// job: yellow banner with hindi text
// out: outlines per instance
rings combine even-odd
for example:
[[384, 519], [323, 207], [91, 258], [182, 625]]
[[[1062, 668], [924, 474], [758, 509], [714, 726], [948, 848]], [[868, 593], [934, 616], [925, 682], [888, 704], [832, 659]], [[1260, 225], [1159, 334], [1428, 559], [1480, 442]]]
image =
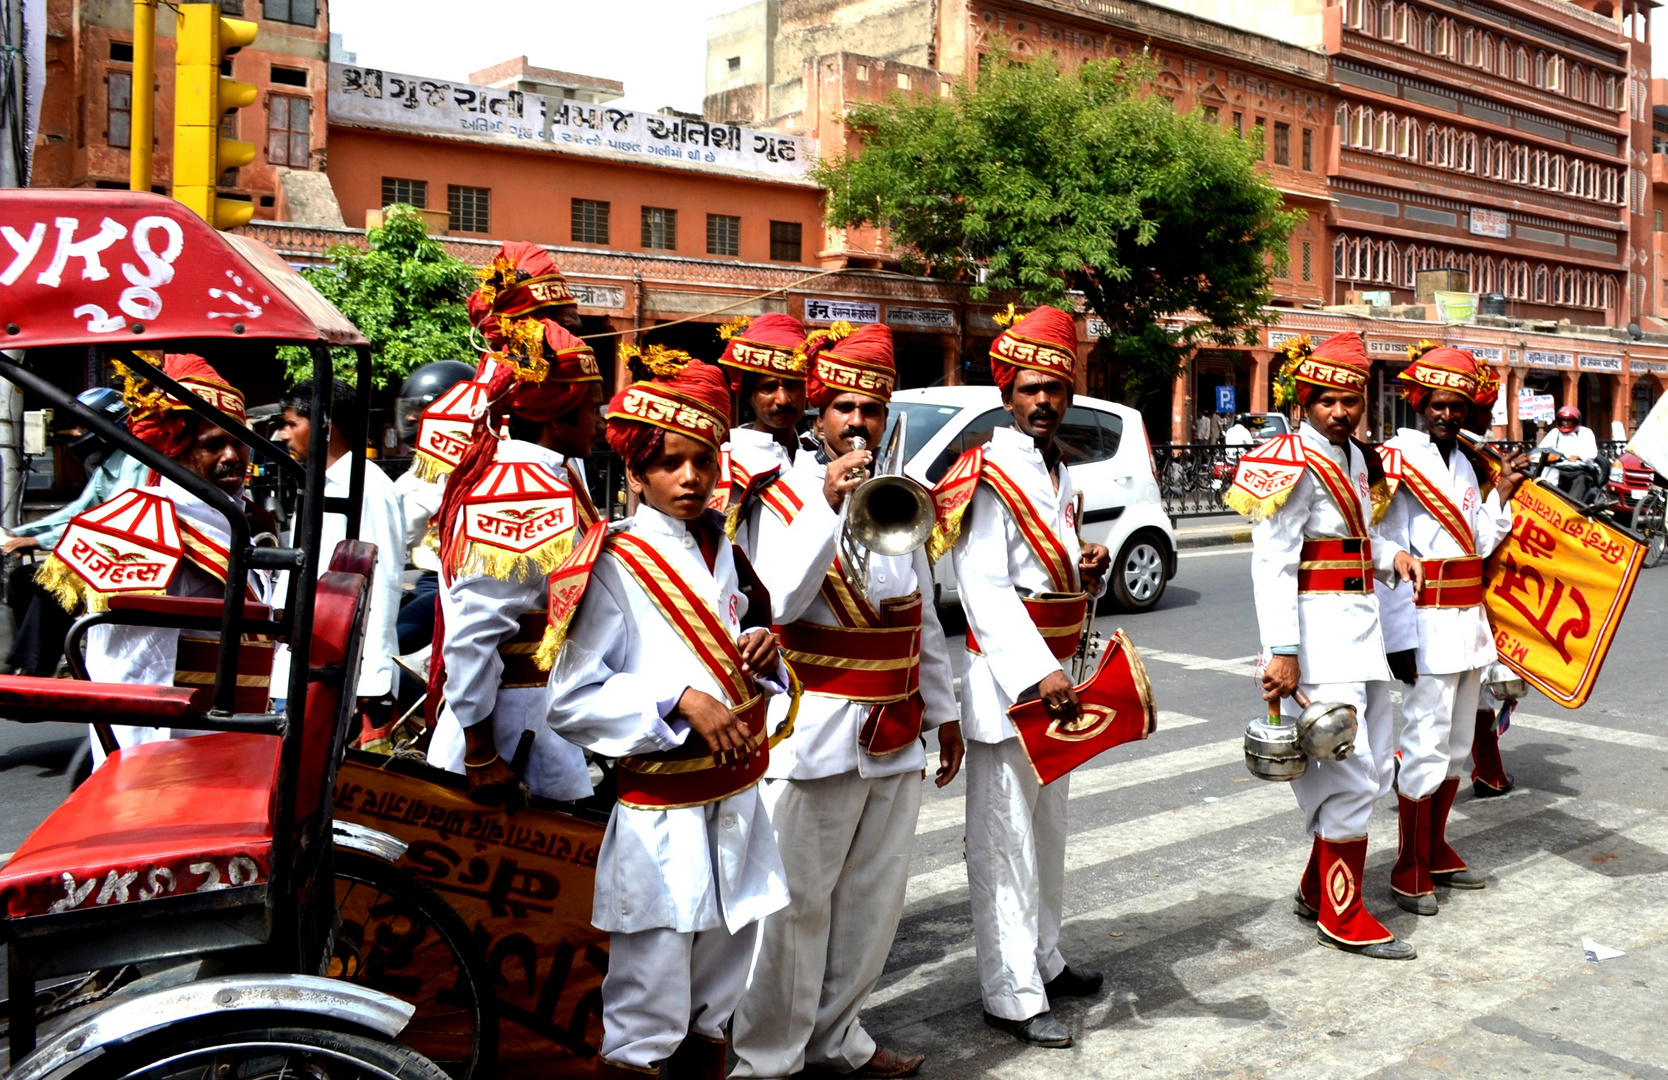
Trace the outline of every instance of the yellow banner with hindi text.
[[1586, 702], [1628, 603], [1643, 561], [1644, 546], [1618, 527], [1581, 515], [1565, 497], [1537, 481], [1524, 482], [1513, 499], [1514, 518], [1511, 536], [1496, 549], [1487, 565], [1485, 603], [1501, 661], [1558, 704], [1574, 710]]

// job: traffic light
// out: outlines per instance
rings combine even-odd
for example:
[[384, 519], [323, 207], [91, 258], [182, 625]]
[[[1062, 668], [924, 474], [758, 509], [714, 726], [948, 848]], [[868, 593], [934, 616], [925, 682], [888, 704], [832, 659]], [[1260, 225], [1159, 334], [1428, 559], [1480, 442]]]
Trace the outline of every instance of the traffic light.
[[223, 58], [254, 42], [258, 27], [255, 22], [221, 17], [219, 3], [181, 3], [177, 10], [173, 196], [216, 228], [227, 229], [245, 224], [254, 216], [252, 203], [217, 199], [216, 188], [222, 171], [252, 163], [256, 147], [251, 143], [222, 137], [220, 128], [226, 112], [253, 104], [258, 92], [257, 87], [222, 76]]

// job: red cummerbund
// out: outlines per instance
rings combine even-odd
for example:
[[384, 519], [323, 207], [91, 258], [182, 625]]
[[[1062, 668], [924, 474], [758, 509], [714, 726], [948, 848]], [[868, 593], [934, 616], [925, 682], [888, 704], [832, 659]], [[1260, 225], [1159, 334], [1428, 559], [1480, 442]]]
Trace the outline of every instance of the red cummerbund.
[[504, 666], [499, 689], [543, 688], [548, 684], [548, 673], [539, 670], [535, 662], [535, 655], [543, 639], [548, 623], [548, 612], [541, 609], [520, 615], [518, 631], [499, 645], [498, 652]]
[[674, 751], [620, 758], [615, 772], [618, 802], [635, 809], [659, 810], [700, 806], [746, 791], [762, 778], [769, 762], [769, 742], [766, 730], [768, 698], [760, 693], [734, 710], [748, 729], [751, 751], [739, 764], [718, 766], [705, 740], [696, 732], [690, 731], [683, 746]]
[[1370, 540], [1363, 537], [1338, 539], [1305, 539], [1302, 544], [1298, 574], [1298, 593], [1371, 593], [1373, 589], [1373, 570]]
[[1424, 574], [1425, 586], [1415, 599], [1415, 606], [1419, 608], [1470, 608], [1482, 604], [1484, 599], [1483, 564], [1481, 557], [1464, 556], [1452, 558], [1420, 560]]
[[907, 698], [919, 685], [921, 607], [917, 601], [903, 618], [913, 617], [913, 623], [870, 629], [833, 627], [799, 622], [775, 628], [786, 658], [800, 678], [806, 692], [858, 702], [885, 703]]
[[[1068, 659], [1075, 654], [1089, 600], [1086, 593], [1047, 593], [1021, 599], [1037, 630], [1041, 633], [1054, 657], [1061, 660]], [[970, 626], [966, 638], [966, 647], [970, 653], [983, 655]]]
[[[242, 641], [238, 656], [237, 686], [234, 695], [234, 709], [241, 713], [265, 713], [269, 703], [274, 643], [271, 639], [253, 640], [246, 636]], [[191, 637], [182, 632], [179, 637], [174, 685], [193, 689], [194, 708], [207, 712], [211, 702], [219, 656], [218, 638]]]

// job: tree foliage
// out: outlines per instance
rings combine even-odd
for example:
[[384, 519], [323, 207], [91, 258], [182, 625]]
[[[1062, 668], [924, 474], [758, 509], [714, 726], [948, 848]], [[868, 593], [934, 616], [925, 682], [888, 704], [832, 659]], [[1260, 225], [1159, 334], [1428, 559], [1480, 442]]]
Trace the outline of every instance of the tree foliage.
[[[1195, 113], [1183, 115], [1156, 88], [1156, 65], [1147, 59], [1091, 61], [1067, 73], [1047, 58], [1019, 64], [1000, 48], [986, 57], [976, 82], [957, 86], [950, 98], [893, 99], [854, 106], [846, 120], [864, 136], [862, 150], [819, 162], [813, 175], [826, 188], [830, 226], [881, 226], [907, 270], [968, 281], [981, 266], [988, 274], [971, 292], [980, 301], [999, 291], [1018, 291], [1025, 305], [1052, 304], [1071, 311], [1076, 290], [1109, 328], [1096, 353], [1109, 367], [1110, 383], [1130, 400], [1171, 380], [1183, 358], [1199, 343], [1252, 344], [1269, 298], [1272, 270], [1287, 261], [1286, 241], [1302, 213], [1283, 211], [1280, 193], [1258, 169], [1260, 131], [1243, 138]], [[1183, 326], [1165, 320], [1186, 311], [1203, 319]]]
[[[382, 226], [368, 230], [369, 250], [348, 244], [335, 245], [327, 251], [328, 264], [303, 270], [302, 275], [358, 328], [371, 344], [373, 377], [377, 388], [404, 378], [414, 367], [438, 359], [472, 360], [474, 353], [464, 301], [473, 287], [472, 267], [447, 253], [440, 242], [427, 236], [423, 217], [412, 207], [401, 204], [390, 207]], [[306, 349], [289, 347], [280, 351], [292, 383], [311, 376], [312, 360]], [[354, 374], [351, 350], [334, 349], [333, 358], [337, 376], [352, 381]]]

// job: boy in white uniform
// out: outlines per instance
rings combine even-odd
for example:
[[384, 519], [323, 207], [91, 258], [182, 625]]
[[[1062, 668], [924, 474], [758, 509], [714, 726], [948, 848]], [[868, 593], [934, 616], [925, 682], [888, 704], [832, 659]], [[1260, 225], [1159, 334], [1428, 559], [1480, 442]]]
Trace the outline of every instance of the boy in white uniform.
[[774, 635], [762, 628], [742, 632], [749, 602], [740, 589], [743, 567], [708, 502], [719, 473], [718, 451], [728, 427], [729, 389], [717, 368], [657, 352], [649, 358], [657, 375], [628, 385], [609, 404], [607, 435], [626, 463], [628, 483], [642, 501], [628, 528], [594, 525], [556, 576], [546, 656], [555, 655], [549, 682], [549, 722], [562, 736], [600, 756], [616, 758], [618, 797], [597, 862], [592, 924], [611, 934], [609, 968], [603, 984], [603, 1041], [596, 1075], [606, 1079], [665, 1073], [681, 1080], [721, 1080], [726, 1062], [725, 1028], [744, 987], [759, 921], [788, 902], [782, 865], [757, 786], [769, 759], [767, 700], [786, 683]]

